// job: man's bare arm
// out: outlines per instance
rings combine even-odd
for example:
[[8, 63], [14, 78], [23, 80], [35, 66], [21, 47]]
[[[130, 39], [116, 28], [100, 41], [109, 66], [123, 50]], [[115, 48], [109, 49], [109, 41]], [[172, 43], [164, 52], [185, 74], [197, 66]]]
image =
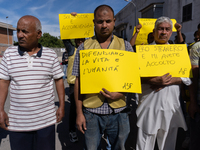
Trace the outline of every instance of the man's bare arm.
[[152, 77], [142, 77], [141, 79], [143, 84], [159, 85], [165, 86], [170, 85], [178, 85], [182, 83], [182, 82], [181, 78], [177, 77], [173, 77], [168, 73], [162, 76]]
[[172, 77], [169, 73], [166, 74], [162, 76], [150, 77], [142, 77], [141, 80], [142, 83], [144, 84], [159, 85], [163, 85], [161, 86], [165, 85], [169, 85], [171, 83]]
[[59, 107], [56, 113], [57, 121], [58, 122], [60, 122], [63, 118], [65, 114], [65, 93], [63, 79], [61, 78], [59, 79], [55, 79], [56, 90], [57, 90], [59, 101]]
[[143, 25], [139, 24], [136, 26], [136, 31], [132, 37], [130, 41], [131, 46], [134, 46], [135, 44], [136, 39], [139, 32], [142, 26]]
[[9, 129], [5, 126], [7, 125], [8, 127], [9, 123], [9, 120], [7, 115], [5, 111], [4, 112], [4, 107], [8, 92], [8, 90], [10, 82], [11, 81], [7, 80], [0, 79], [0, 127], [6, 130], [7, 130]]
[[183, 37], [182, 36], [181, 30], [182, 28], [181, 24], [177, 23], [174, 25], [177, 31], [177, 38], [178, 44], [185, 42], [184, 41]]
[[80, 92], [80, 78], [78, 77], [76, 77], [74, 89], [74, 94], [76, 105], [76, 111], [77, 115], [76, 122], [78, 130], [82, 132], [84, 135], [84, 131], [87, 130], [86, 125], [86, 123], [85, 116], [84, 116], [82, 108], [83, 106], [82, 98]]
[[142, 76], [141, 81], [143, 84], [147, 84], [151, 85], [151, 88], [157, 92], [158, 91], [162, 89], [166, 86], [171, 85], [178, 85], [182, 83], [182, 82], [181, 78], [173, 77], [168, 73], [162, 76], [152, 77], [143, 77]]

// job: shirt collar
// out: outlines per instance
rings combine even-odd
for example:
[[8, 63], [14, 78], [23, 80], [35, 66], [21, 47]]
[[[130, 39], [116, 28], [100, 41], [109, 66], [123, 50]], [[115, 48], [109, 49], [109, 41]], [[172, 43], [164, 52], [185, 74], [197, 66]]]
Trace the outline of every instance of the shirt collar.
[[[112, 32], [111, 41], [111, 43], [114, 37], [113, 33]], [[95, 34], [96, 40], [97, 38], [97, 36]], [[99, 40], [97, 40], [97, 41], [98, 41]]]
[[[42, 52], [43, 48], [41, 44], [39, 44], [39, 46], [40, 50], [38, 51], [36, 56], [39, 57], [43, 56], [42, 55]], [[18, 52], [20, 56], [23, 56], [25, 51], [22, 51], [20, 48], [22, 47], [18, 46]]]
[[[157, 45], [155, 41], [153, 41], [153, 42], [148, 45]], [[168, 41], [167, 44], [169, 44]]]
[[[107, 49], [108, 49], [110, 45], [114, 38], [113, 32], [112, 34], [111, 41], [108, 46]], [[98, 41], [97, 38], [97, 36], [95, 36], [97, 41]], [[101, 45], [100, 46], [101, 48]]]

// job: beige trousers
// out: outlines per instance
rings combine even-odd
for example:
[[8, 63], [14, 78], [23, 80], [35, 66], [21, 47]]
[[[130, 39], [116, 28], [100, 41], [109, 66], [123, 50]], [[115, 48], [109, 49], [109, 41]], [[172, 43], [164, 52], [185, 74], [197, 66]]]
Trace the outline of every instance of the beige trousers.
[[170, 128], [168, 132], [165, 131], [161, 129], [158, 130], [157, 134], [147, 134], [142, 131], [141, 128], [138, 128], [138, 134], [137, 139], [136, 150], [154, 150], [154, 147], [156, 139], [157, 137], [157, 141], [159, 150], [175, 150], [177, 134], [178, 128]]

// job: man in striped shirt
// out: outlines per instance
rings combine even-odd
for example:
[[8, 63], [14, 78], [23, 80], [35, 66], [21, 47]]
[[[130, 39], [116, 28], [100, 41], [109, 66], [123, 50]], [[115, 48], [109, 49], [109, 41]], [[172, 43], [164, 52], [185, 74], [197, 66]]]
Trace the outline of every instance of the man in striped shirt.
[[[19, 19], [17, 26], [17, 35], [19, 46], [15, 46], [9, 47], [5, 52], [0, 67], [0, 127], [10, 131], [10, 139], [11, 149], [20, 150], [31, 150], [35, 148], [38, 150], [55, 150], [55, 123], [61, 121], [64, 116], [64, 103], [65, 94], [62, 76], [64, 75], [61, 69], [55, 52], [49, 48], [43, 47], [38, 43], [38, 41], [42, 34], [40, 20], [33, 16], [24, 16]], [[8, 116], [4, 110], [4, 106], [8, 92], [8, 88], [10, 85], [10, 108]], [[56, 112], [54, 101], [55, 97], [53, 87], [53, 81], [55, 81], [57, 91], [60, 105]]]

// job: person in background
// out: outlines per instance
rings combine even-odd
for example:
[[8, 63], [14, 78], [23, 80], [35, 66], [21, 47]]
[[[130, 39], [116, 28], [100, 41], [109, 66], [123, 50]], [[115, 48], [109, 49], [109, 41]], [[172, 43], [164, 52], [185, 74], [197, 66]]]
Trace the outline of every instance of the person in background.
[[143, 27], [141, 26], [143, 25], [139, 24], [136, 26], [136, 30], [130, 41], [131, 46], [134, 46], [135, 44], [136, 39], [138, 34], [139, 33], [141, 28]]
[[169, 44], [173, 44], [173, 41], [171, 40], [168, 41]]
[[[74, 87], [76, 76], [73, 76], [72, 74], [72, 70], [74, 62], [75, 55], [77, 50], [78, 46], [85, 41], [85, 38], [78, 38], [80, 39], [75, 39], [75, 47], [72, 43], [71, 40], [63, 40], [65, 46], [68, 53], [68, 60], [67, 77], [67, 82], [69, 85], [69, 92], [68, 96], [70, 101], [69, 121], [69, 133], [70, 141], [73, 142], [77, 142], [78, 140], [78, 138], [76, 132], [76, 108], [74, 94]], [[71, 12], [72, 17], [73, 16], [75, 16], [78, 14], [75, 12]]]
[[200, 31], [200, 22], [197, 27], [198, 31]]
[[[66, 48], [68, 52], [70, 55], [68, 56], [68, 60], [67, 77], [67, 82], [69, 85], [69, 95], [68, 95], [70, 102], [69, 122], [69, 133], [70, 141], [73, 142], [77, 142], [78, 140], [78, 138], [76, 132], [76, 108], [74, 96], [74, 87], [76, 76], [74, 76], [72, 75], [72, 71], [74, 60], [74, 59], [77, 49], [78, 46], [86, 40], [83, 38], [79, 39], [75, 39], [75, 42], [76, 46], [73, 46], [73, 45], [69, 39], [66, 44]], [[74, 15], [77, 13], [73, 12], [72, 15]]]
[[177, 31], [177, 35], [175, 37], [174, 43], [177, 44], [186, 44], [185, 39], [186, 41], [186, 37], [184, 33], [181, 33], [182, 25], [178, 23], [175, 23], [174, 27], [175, 27]]
[[[9, 135], [11, 150], [55, 150], [55, 123], [61, 121], [64, 116], [65, 94], [62, 76], [64, 75], [61, 68], [56, 54], [54, 50], [42, 46], [38, 41], [42, 34], [42, 27], [39, 19], [33, 16], [28, 15], [20, 18], [17, 24], [17, 35], [19, 46], [10, 46], [5, 52], [0, 67], [0, 127], [6, 130], [10, 130]], [[10, 108], [8, 116], [4, 110], [4, 106], [8, 92], [8, 88], [10, 88]], [[56, 110], [54, 99], [55, 99], [53, 84], [54, 81], [58, 95], [59, 101], [59, 108]]]
[[195, 31], [194, 36], [194, 42], [196, 42], [200, 41], [199, 31], [197, 31], [199, 30]]
[[66, 49], [65, 50], [65, 51], [62, 56], [62, 62], [64, 77], [63, 75], [63, 80], [67, 79], [66, 78], [66, 73], [68, 65], [68, 53]]
[[194, 32], [194, 42], [189, 45], [188, 48], [188, 52], [190, 53], [192, 47], [196, 42], [200, 41], [199, 31], [198, 30]]
[[147, 41], [149, 45], [150, 44], [154, 41], [154, 37], [153, 32], [150, 32], [147, 37]]
[[[199, 86], [200, 80], [199, 68], [200, 46], [200, 41], [197, 41], [192, 47], [190, 51], [190, 58], [192, 67], [192, 71], [193, 75], [192, 82], [191, 86], [189, 88], [190, 98], [190, 102], [188, 110], [190, 117], [191, 117], [190, 122], [190, 145], [189, 149], [192, 150], [200, 150], [200, 90]], [[198, 26], [198, 29], [200, 29], [200, 23]], [[199, 31], [197, 33], [200, 37], [200, 33]]]
[[[135, 47], [135, 43], [137, 36], [140, 31], [140, 30], [142, 27], [141, 23], [140, 25], [139, 23], [136, 27], [136, 31], [132, 37], [130, 41], [131, 46]], [[152, 43], [154, 41], [153, 32], [150, 32], [147, 37], [147, 40], [148, 44]]]

